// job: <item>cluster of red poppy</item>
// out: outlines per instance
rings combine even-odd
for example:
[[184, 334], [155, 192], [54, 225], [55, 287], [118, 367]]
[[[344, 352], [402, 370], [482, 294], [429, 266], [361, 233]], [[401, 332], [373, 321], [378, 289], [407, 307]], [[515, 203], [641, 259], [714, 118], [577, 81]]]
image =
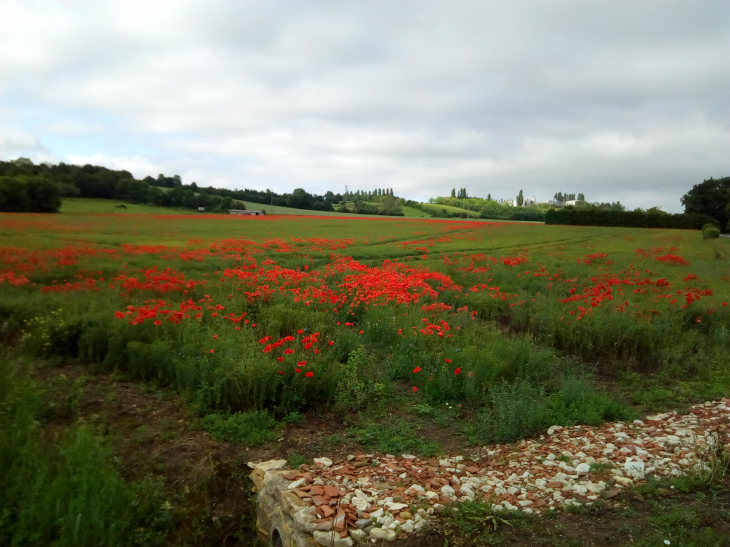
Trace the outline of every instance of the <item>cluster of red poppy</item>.
[[665, 263], [681, 265], [687, 265], [690, 263], [680, 256], [672, 254], [666, 254], [666, 255], [654, 257], [656, 258], [654, 259]]
[[144, 277], [144, 281], [140, 281], [137, 277], [131, 277], [125, 274], [120, 274], [112, 280], [128, 295], [132, 290], [143, 290], [154, 291], [160, 293], [165, 293], [173, 291], [179, 291], [184, 293], [198, 285], [207, 283], [204, 281], [186, 280], [185, 275], [181, 272], [168, 268], [162, 271], [158, 270], [157, 265], [151, 268], [139, 270]]

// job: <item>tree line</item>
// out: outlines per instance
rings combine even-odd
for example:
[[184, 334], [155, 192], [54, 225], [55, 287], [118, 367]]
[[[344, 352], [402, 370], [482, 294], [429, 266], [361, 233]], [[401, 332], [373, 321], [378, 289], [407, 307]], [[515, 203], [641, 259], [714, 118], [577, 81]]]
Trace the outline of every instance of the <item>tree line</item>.
[[551, 209], [545, 212], [545, 224], [618, 227], [647, 228], [702, 229], [705, 224], [717, 222], [708, 215], [691, 213], [679, 214], [669, 214], [658, 210], [642, 211], [638, 210], [632, 211], [625, 211], [590, 209], [581, 209], [570, 207], [560, 209]]
[[122, 200], [131, 203], [149, 204], [161, 207], [196, 209], [203, 207], [207, 211], [225, 211], [231, 209], [245, 209], [244, 201], [313, 210], [332, 211], [333, 205], [342, 200], [342, 196], [329, 191], [323, 196], [311, 194], [300, 188], [290, 193], [280, 194], [267, 190], [236, 190], [207, 187], [199, 187], [195, 182], [185, 185], [179, 175], [167, 176], [160, 174], [156, 179], [149, 176], [141, 180], [135, 179], [130, 172], [123, 170], [113, 170], [99, 166], [88, 165], [80, 166], [61, 163], [54, 165], [45, 163], [37, 165], [25, 157], [10, 161], [0, 161], [0, 212], [58, 212], [62, 197], [75, 197]]

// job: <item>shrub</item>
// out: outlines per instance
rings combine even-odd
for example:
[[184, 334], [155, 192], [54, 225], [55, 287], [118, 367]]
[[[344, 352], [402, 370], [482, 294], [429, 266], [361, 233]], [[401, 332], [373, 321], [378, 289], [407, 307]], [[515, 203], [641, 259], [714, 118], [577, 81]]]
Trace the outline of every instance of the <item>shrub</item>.
[[202, 418], [201, 425], [214, 439], [234, 442], [249, 446], [256, 446], [268, 441], [275, 441], [278, 437], [281, 426], [277, 421], [265, 412], [252, 411], [252, 412], [237, 413], [229, 415], [209, 414]]
[[335, 405], [338, 410], [345, 411], [352, 411], [364, 407], [367, 403], [378, 399], [384, 385], [373, 381], [374, 358], [366, 351], [365, 347], [361, 345], [350, 353], [342, 378], [338, 384], [335, 399]]
[[720, 232], [718, 228], [713, 224], [707, 222], [702, 229], [703, 239], [707, 240], [708, 239], [714, 239], [720, 237]]

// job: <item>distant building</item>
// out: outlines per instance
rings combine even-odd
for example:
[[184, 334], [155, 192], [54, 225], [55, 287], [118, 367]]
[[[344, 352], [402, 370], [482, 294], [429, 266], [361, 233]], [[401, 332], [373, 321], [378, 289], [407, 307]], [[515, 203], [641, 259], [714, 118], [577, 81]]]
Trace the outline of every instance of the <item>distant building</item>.
[[266, 214], [264, 211], [244, 210], [240, 210], [233, 209], [229, 210], [230, 215], [247, 216], [263, 216]]
[[198, 207], [198, 211], [200, 212], [204, 212], [205, 211], [205, 207]]
[[568, 206], [575, 206], [579, 200], [567, 200], [566, 202], [565, 200], [565, 205]]

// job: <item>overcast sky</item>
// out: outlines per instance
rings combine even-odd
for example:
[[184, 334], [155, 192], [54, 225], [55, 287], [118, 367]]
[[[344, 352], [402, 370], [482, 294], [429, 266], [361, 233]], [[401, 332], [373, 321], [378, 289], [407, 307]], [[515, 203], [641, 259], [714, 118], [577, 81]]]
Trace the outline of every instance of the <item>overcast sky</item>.
[[520, 189], [544, 201], [558, 191], [586, 194], [588, 201], [620, 201], [632, 208], [657, 206], [679, 213], [681, 195], [704, 178], [730, 176], [730, 1], [718, 1], [480, 1], [231, 1], [57, 2], [0, 0], [0, 160], [26, 156], [37, 162], [91, 163], [131, 171], [135, 177], [180, 174], [185, 183], [286, 192], [301, 186], [313, 193], [391, 187], [397, 195], [422, 201], [465, 186], [471, 196], [513, 198]]

